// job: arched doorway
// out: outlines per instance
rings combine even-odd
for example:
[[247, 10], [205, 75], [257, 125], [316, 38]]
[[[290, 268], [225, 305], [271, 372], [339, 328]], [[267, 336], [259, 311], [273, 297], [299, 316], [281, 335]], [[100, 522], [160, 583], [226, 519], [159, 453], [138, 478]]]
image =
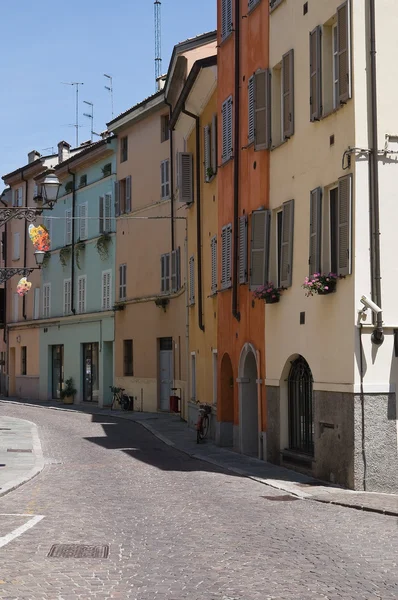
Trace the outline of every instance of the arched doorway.
[[239, 396], [240, 412], [240, 449], [242, 453], [258, 457], [259, 447], [258, 399], [257, 380], [258, 379], [256, 358], [251, 345], [247, 344], [242, 351], [241, 358], [240, 379], [240, 392]]
[[298, 452], [304, 453], [313, 456], [314, 450], [313, 391], [313, 379], [311, 370], [305, 359], [301, 355], [292, 362], [288, 378], [288, 410], [289, 432], [289, 449]]
[[217, 425], [216, 442], [222, 446], [233, 446], [233, 440], [234, 406], [234, 382], [232, 362], [229, 355], [225, 353], [222, 358], [220, 367], [219, 388], [218, 412], [217, 417]]

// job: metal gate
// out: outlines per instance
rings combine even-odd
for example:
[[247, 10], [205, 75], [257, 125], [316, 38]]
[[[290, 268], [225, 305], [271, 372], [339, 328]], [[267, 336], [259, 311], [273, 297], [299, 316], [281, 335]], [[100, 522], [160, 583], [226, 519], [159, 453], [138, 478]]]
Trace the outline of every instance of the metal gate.
[[303, 357], [298, 357], [292, 364], [288, 379], [288, 396], [289, 440], [289, 449], [311, 455], [315, 454], [314, 453], [313, 433], [314, 435], [312, 391], [313, 393], [313, 380], [311, 371], [309, 366]]

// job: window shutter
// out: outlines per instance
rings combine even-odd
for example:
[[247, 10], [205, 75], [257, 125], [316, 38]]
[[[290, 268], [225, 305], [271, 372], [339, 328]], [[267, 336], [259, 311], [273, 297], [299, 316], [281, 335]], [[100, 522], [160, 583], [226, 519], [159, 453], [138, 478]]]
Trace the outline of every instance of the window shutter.
[[86, 240], [88, 237], [88, 221], [87, 217], [88, 207], [87, 203], [80, 205], [79, 210], [79, 236], [80, 240]]
[[34, 305], [33, 318], [35, 319], [39, 319], [40, 313], [40, 288], [35, 288], [34, 293]]
[[250, 277], [250, 289], [254, 289], [267, 283], [268, 277], [269, 240], [270, 220], [270, 211], [266, 210], [261, 210], [252, 212], [251, 225], [251, 254]]
[[102, 310], [109, 310], [111, 307], [111, 274], [108, 270], [102, 273]]
[[189, 257], [189, 304], [192, 305], [195, 303], [195, 273], [194, 262], [195, 264], [194, 256]]
[[293, 242], [294, 220], [294, 199], [283, 203], [282, 218], [282, 235], [281, 262], [280, 285], [283, 287], [290, 287], [292, 284], [292, 274], [293, 252]]
[[166, 291], [166, 263], [165, 259], [166, 255], [161, 255], [161, 293], [165, 293]]
[[322, 95], [321, 64], [322, 30], [321, 26], [317, 26], [310, 34], [310, 120], [312, 121], [319, 120], [322, 114]]
[[231, 264], [232, 242], [232, 227], [230, 224], [222, 227], [222, 255], [221, 278], [221, 285], [222, 289], [226, 289], [231, 287]]
[[104, 232], [104, 198], [105, 197], [101, 196], [99, 198], [99, 232], [102, 233]]
[[218, 152], [217, 137], [218, 133], [217, 128], [217, 116], [215, 113], [212, 118], [211, 135], [211, 165], [214, 176], [217, 172], [218, 160]]
[[125, 212], [127, 213], [131, 212], [131, 176], [127, 176], [125, 182]]
[[351, 98], [351, 73], [350, 38], [350, 4], [349, 0], [347, 0], [337, 8], [337, 27], [338, 49], [338, 63], [339, 67], [338, 82], [338, 91], [340, 103], [346, 103], [349, 98]]
[[178, 172], [179, 176], [179, 180], [178, 184], [179, 188], [179, 201], [189, 204], [193, 202], [193, 157], [192, 153], [180, 152], [178, 154], [179, 170]]
[[227, 237], [226, 248], [227, 266], [226, 270], [227, 278], [227, 287], [231, 287], [232, 283], [232, 271], [231, 267], [232, 263], [232, 225], [228, 225], [227, 228]]
[[243, 284], [247, 283], [247, 216], [245, 215], [239, 218], [239, 283]]
[[128, 265], [124, 264], [119, 266], [119, 299], [123, 301], [126, 297], [127, 293], [127, 266]]
[[338, 184], [338, 275], [349, 275], [352, 271], [352, 223], [352, 175], [350, 174], [339, 179]]
[[232, 30], [232, 0], [221, 0], [221, 34], [222, 40], [226, 38]]
[[177, 285], [178, 281], [177, 280], [177, 270], [178, 266], [177, 255], [177, 250], [175, 250], [171, 252], [171, 292], [176, 292], [178, 288]]
[[321, 223], [322, 213], [322, 189], [319, 187], [311, 191], [310, 196], [310, 237], [309, 260], [309, 275], [320, 272], [321, 258], [321, 243], [322, 227]]
[[292, 49], [282, 57], [282, 84], [283, 106], [283, 135], [284, 139], [290, 138], [294, 133], [294, 50]]
[[269, 69], [265, 70], [259, 71], [254, 75], [254, 130], [255, 150], [261, 150], [270, 148], [271, 132], [271, 97], [270, 74]]
[[51, 304], [50, 293], [51, 285], [46, 283], [43, 287], [43, 317], [46, 318], [50, 317]]
[[248, 83], [248, 143], [250, 144], [254, 139], [254, 76], [250, 76]]
[[13, 260], [19, 260], [20, 258], [20, 233], [18, 232], [19, 233], [14, 233], [13, 238]]
[[78, 278], [78, 312], [83, 314], [86, 310], [86, 278], [87, 277], [83, 276]]
[[65, 245], [70, 245], [72, 242], [72, 210], [68, 208], [65, 212]]
[[110, 232], [112, 228], [111, 225], [111, 221], [112, 219], [111, 214], [111, 210], [112, 196], [110, 193], [106, 194], [105, 193], [104, 208], [103, 212], [104, 214], [104, 232]]
[[204, 127], [204, 176], [205, 182], [209, 182], [211, 178], [209, 176], [209, 170], [211, 166], [211, 145], [210, 132], [210, 128], [208, 125]]
[[217, 236], [214, 236], [211, 240], [211, 293], [216, 295], [217, 289]]
[[64, 301], [63, 314], [66, 315], [70, 314], [71, 310], [71, 281], [69, 278], [68, 280], [64, 280]]
[[120, 188], [119, 183], [118, 181], [115, 181], [114, 191], [115, 195], [115, 217], [118, 217], [120, 214], [120, 201], [119, 192]]
[[225, 100], [222, 106], [222, 161], [224, 162], [230, 159], [232, 155], [232, 95], [226, 100]]

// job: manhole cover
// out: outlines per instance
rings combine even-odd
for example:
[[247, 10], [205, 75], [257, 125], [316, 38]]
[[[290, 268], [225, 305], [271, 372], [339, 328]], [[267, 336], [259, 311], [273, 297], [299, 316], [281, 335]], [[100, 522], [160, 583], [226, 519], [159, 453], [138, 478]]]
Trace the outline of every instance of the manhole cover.
[[274, 501], [286, 501], [284, 502], [291, 501], [295, 501], [299, 499], [299, 498], [291, 496], [292, 495], [281, 495], [279, 496], [260, 496], [263, 498], [267, 500]]
[[11, 452], [26, 453], [32, 453], [32, 449], [7, 449], [7, 452]]
[[109, 545], [102, 545], [96, 546], [76, 544], [54, 544], [51, 548], [47, 556], [55, 558], [108, 558], [109, 554]]

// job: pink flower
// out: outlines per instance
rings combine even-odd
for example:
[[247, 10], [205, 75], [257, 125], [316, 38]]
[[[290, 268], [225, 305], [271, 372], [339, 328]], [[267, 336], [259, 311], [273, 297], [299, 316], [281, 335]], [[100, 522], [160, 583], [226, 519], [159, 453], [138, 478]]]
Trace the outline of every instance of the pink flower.
[[329, 288], [330, 287], [326, 286], [325, 285], [324, 290], [328, 290]]

